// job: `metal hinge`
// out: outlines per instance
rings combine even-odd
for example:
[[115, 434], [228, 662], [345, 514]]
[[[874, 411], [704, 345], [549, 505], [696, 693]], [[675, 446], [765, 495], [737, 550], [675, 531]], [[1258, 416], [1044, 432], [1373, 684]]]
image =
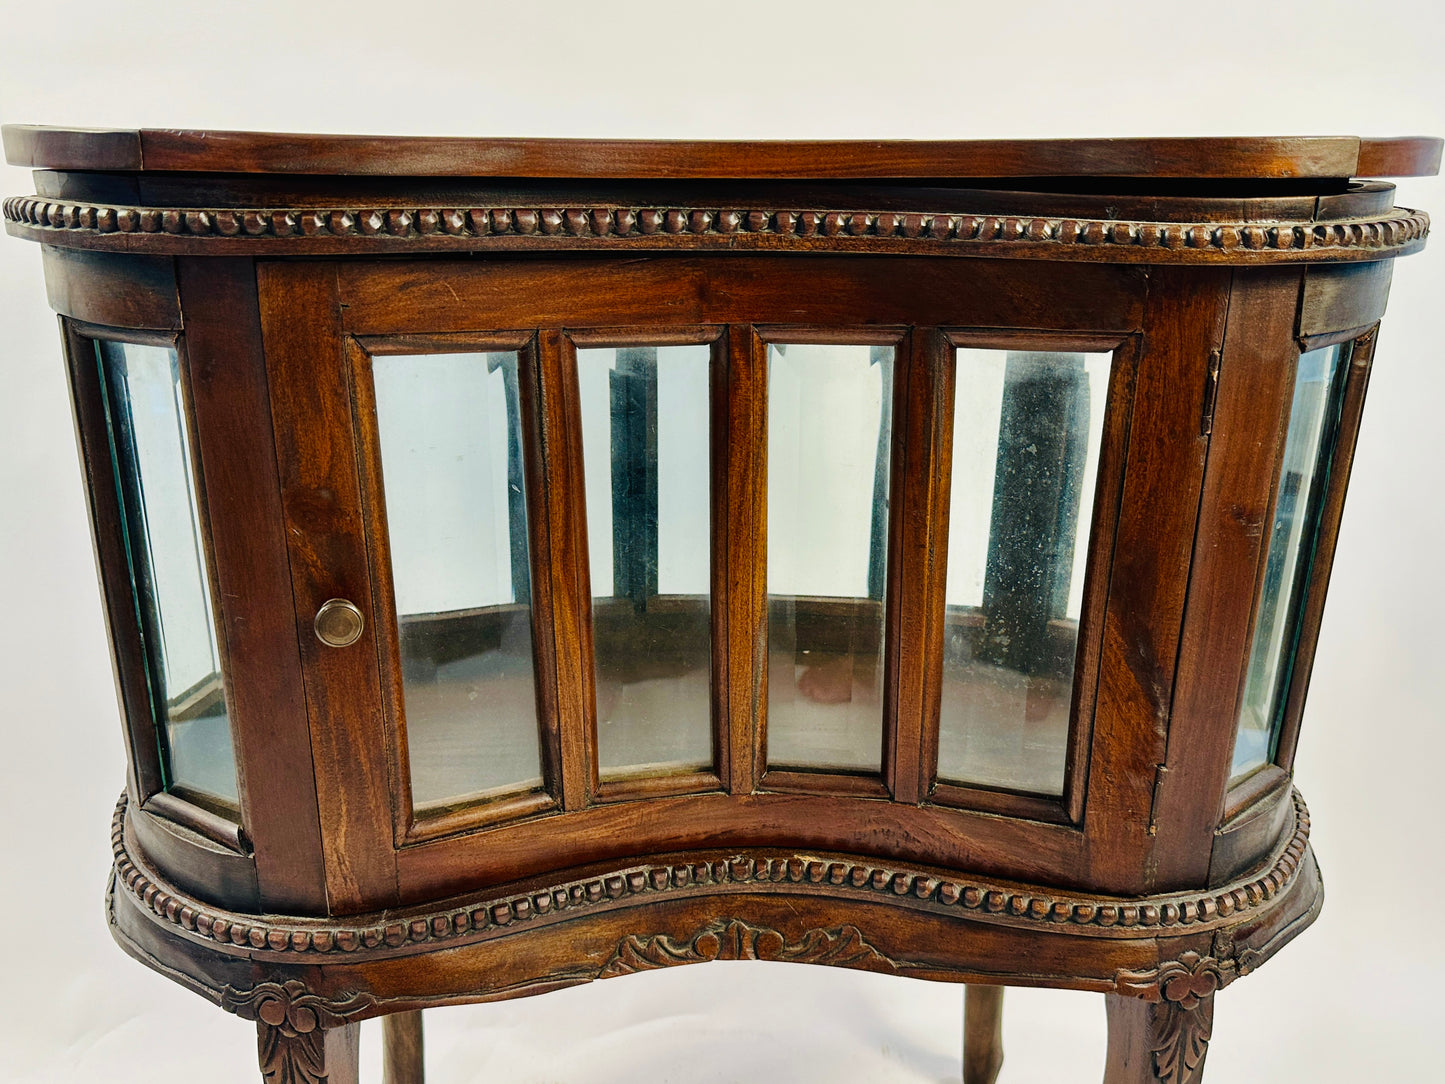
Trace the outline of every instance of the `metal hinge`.
[[1151, 837], [1157, 834], [1157, 811], [1159, 806], [1160, 796], [1168, 771], [1167, 767], [1161, 764], [1156, 766], [1149, 818], [1148, 833]]
[[1214, 417], [1218, 394], [1219, 380], [1222, 354], [1218, 348], [1210, 352], [1201, 423], [1201, 435], [1209, 436], [1212, 432]]

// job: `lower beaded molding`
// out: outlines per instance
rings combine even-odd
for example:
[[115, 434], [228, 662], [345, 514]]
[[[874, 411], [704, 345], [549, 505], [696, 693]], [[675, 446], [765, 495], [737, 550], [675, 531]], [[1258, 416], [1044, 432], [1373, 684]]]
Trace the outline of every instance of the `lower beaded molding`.
[[[1019, 889], [818, 857], [742, 855], [688, 863], [641, 865], [560, 884], [544, 910], [540, 892], [484, 894], [466, 902], [358, 921], [241, 916], [206, 907], [164, 885], [127, 846], [124, 799], [117, 808], [118, 853], [107, 901], [112, 933], [129, 954], [236, 1015], [278, 1032], [276, 1056], [306, 1055], [312, 1032], [345, 1028], [362, 1019], [434, 1006], [508, 999], [653, 969], [720, 960], [761, 960], [821, 964], [941, 981], [1045, 986], [1097, 991], [1124, 1002], [1150, 1005], [1149, 1028], [1162, 1028], [1182, 1012], [1166, 1053], [1188, 1069], [1190, 1045], [1216, 992], [1259, 966], [1313, 921], [1324, 902], [1319, 875], [1307, 843], [1308, 815], [1296, 794], [1296, 826], [1262, 873], [1212, 893], [1215, 901], [1244, 893], [1244, 907], [1206, 912], [1196, 895], [1188, 922], [1177, 895], [1130, 901], [1047, 897], [1069, 908], [1012, 906], [1013, 898], [1040, 899]], [[484, 915], [459, 928], [453, 915]], [[991, 909], [984, 902], [994, 892], [1009, 894]], [[1110, 923], [1102, 921], [1105, 907], [1117, 909]], [[981, 895], [971, 908], [964, 897], [972, 891]]]
[[[678, 938], [667, 934], [626, 935], [603, 965], [559, 968], [523, 982], [432, 997], [379, 997], [370, 992], [351, 989], [330, 997], [315, 992], [303, 980], [290, 979], [214, 987], [188, 973], [165, 964], [118, 926], [112, 909], [112, 933], [125, 950], [154, 969], [214, 1000], [220, 1007], [240, 1017], [301, 1034], [397, 1011], [439, 1005], [508, 999], [651, 970], [704, 962], [748, 960], [815, 964], [934, 979], [944, 978], [935, 967], [892, 958], [876, 948], [856, 925], [807, 929], [799, 938], [737, 918], [713, 919], [689, 937]], [[1229, 932], [1217, 931], [1211, 956], [1190, 948], [1148, 970], [1118, 970], [1110, 982], [1077, 984], [1184, 1011], [1192, 1010], [1237, 979], [1250, 973], [1311, 924], [1318, 914], [1323, 897], [1317, 893], [1311, 906], [1256, 947], [1237, 954]], [[1038, 981], [1038, 975], [990, 975], [992, 979], [1015, 979], [1019, 985], [1075, 985]], [[969, 982], [981, 976], [962, 967], [952, 981]]]
[[762, 885], [779, 892], [802, 891], [838, 898], [885, 899], [900, 906], [968, 916], [978, 920], [1102, 936], [1132, 937], [1151, 930], [1163, 935], [1206, 931], [1239, 923], [1277, 897], [1298, 877], [1308, 847], [1309, 814], [1301, 796], [1294, 792], [1295, 829], [1261, 872], [1204, 893], [1176, 893], [1136, 900], [1056, 894], [999, 883], [951, 878], [940, 873], [843, 860], [828, 855], [735, 855], [686, 862], [630, 864], [607, 873], [520, 893], [484, 893], [464, 900], [344, 920], [260, 917], [214, 908], [169, 885], [126, 845], [127, 798], [121, 795], [111, 827], [116, 877], [121, 888], [146, 912], [184, 936], [229, 951], [259, 952], [288, 958], [361, 954], [393, 955], [435, 945], [500, 935], [523, 925], [561, 921], [583, 911], [613, 908], [672, 894], [730, 892]]
[[[811, 899], [781, 892], [770, 882], [752, 884], [749, 893], [657, 893], [649, 904], [580, 910], [564, 925], [516, 923], [492, 938], [414, 946], [410, 953], [387, 956], [363, 948], [324, 954], [201, 945], [149, 904], [120, 888], [119, 871], [113, 875], [108, 900], [112, 933], [123, 948], [142, 962], [258, 1026], [258, 1049], [263, 1078], [274, 1084], [319, 1084], [338, 1079], [352, 1082], [357, 1024], [364, 1019], [446, 1005], [509, 999], [656, 969], [722, 960], [758, 960], [829, 965], [932, 980], [1054, 986], [1108, 993], [1111, 1066], [1117, 1041], [1128, 1081], [1191, 1084], [1199, 1079], [1211, 1034], [1214, 994], [1264, 962], [1313, 921], [1324, 902], [1314, 858], [1306, 847], [1294, 874], [1266, 900], [1213, 929], [1133, 927], [1121, 938], [1118, 928], [995, 922], [955, 906], [948, 915], [908, 894]], [[1135, 1075], [1142, 1061], [1149, 1076]]]

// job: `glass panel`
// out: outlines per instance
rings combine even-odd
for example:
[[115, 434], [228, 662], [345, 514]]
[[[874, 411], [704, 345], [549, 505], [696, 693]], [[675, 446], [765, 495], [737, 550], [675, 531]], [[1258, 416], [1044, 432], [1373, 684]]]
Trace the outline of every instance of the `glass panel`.
[[163, 347], [96, 341], [117, 488], [148, 671], [149, 695], [156, 724], [165, 786], [234, 812], [238, 804], [236, 770], [199, 520], [176, 351]]
[[710, 685], [710, 620], [709, 349], [707, 345], [578, 350], [595, 647], [598, 756], [600, 777], [706, 768], [713, 764]]
[[1273, 761], [1291, 673], [1301, 609], [1313, 559], [1321, 509], [1338, 428], [1347, 357], [1352, 347], [1347, 343], [1303, 353], [1299, 359], [1280, 476], [1277, 484], [1263, 588], [1257, 607], [1250, 660], [1244, 688], [1231, 774], [1237, 779]]
[[1078, 632], [1111, 359], [1108, 353], [1012, 352], [960, 349], [957, 358], [938, 777], [944, 781], [1048, 795], [1062, 795]]
[[881, 769], [884, 615], [894, 348], [851, 345], [776, 345], [769, 345], [768, 440], [768, 553], [769, 625], [767, 761], [770, 766], [877, 772]]
[[372, 359], [393, 584], [398, 617], [404, 705], [413, 800], [416, 809], [543, 785], [534, 670], [517, 353], [388, 356]]

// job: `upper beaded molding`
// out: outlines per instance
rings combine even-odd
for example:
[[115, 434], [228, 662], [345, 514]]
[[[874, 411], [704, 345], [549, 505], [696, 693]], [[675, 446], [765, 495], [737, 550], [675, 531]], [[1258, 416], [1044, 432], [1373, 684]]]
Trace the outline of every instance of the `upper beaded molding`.
[[14, 197], [3, 202], [7, 231], [22, 238], [69, 247], [163, 254], [214, 254], [275, 251], [304, 254], [407, 250], [423, 251], [607, 247], [923, 251], [970, 255], [1141, 263], [1252, 263], [1368, 261], [1407, 254], [1422, 248], [1430, 228], [1427, 214], [1398, 207], [1388, 214], [1326, 221], [1227, 222], [1196, 223], [854, 210], [738, 210], [690, 207], [452, 208], [418, 207], [217, 209], [122, 206]]

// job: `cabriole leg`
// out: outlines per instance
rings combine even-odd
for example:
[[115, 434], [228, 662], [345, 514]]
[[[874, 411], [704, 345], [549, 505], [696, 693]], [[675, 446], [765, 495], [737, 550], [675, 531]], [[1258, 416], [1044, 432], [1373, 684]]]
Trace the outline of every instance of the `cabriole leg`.
[[383, 1084], [424, 1084], [423, 1031], [422, 1012], [417, 1010], [389, 1015], [382, 1018], [383, 1048]]
[[995, 1084], [1003, 1061], [1002, 1038], [1002, 1009], [1004, 986], [968, 985], [965, 990], [963, 1063], [963, 1084]]
[[1134, 996], [1107, 994], [1108, 1042], [1104, 1084], [1198, 1084], [1202, 1080], [1205, 1057], [1212, 1029], [1214, 998], [1212, 994], [1179, 1002], [1165, 999], [1151, 1002]]
[[261, 1074], [265, 1084], [359, 1084], [359, 1024], [353, 1023], [327, 1029], [317, 1027], [300, 1032], [288, 1021], [279, 1026], [258, 1022], [258, 1043]]

